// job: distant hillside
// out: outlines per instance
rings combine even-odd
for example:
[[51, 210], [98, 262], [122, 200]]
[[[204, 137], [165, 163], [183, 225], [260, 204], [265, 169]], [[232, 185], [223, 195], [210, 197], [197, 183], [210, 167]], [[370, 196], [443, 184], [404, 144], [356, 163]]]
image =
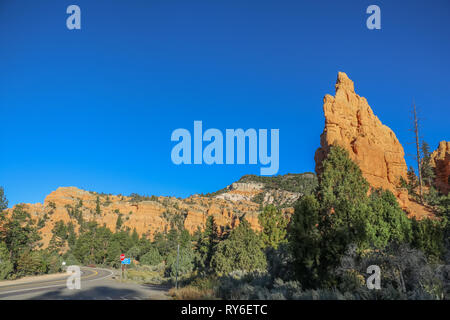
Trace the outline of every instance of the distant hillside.
[[254, 229], [259, 230], [258, 215], [266, 204], [273, 204], [279, 206], [288, 215], [293, 213], [292, 205], [300, 197], [311, 192], [317, 184], [316, 176], [310, 172], [303, 174], [291, 174], [273, 177], [261, 177], [253, 175], [246, 175], [237, 181], [213, 194], [203, 195], [193, 195], [185, 199], [172, 197], [154, 196], [145, 196], [134, 193], [128, 196], [107, 194], [84, 190], [74, 187], [61, 187], [47, 196], [43, 203], [21, 205], [39, 224], [44, 246], [47, 246], [52, 236], [52, 231], [58, 221], [62, 221], [66, 224], [73, 223], [76, 233], [85, 222], [94, 221], [100, 225], [104, 225], [113, 231], [118, 228], [135, 229], [140, 235], [144, 234], [152, 238], [156, 233], [165, 231], [176, 225], [182, 224], [189, 232], [193, 233], [199, 228], [203, 228], [208, 216], [213, 215], [218, 226], [223, 227], [229, 226], [234, 228], [242, 217], [246, 218]]
[[294, 202], [304, 195], [311, 194], [316, 187], [318, 183], [316, 175], [312, 173], [304, 173], [300, 174], [290, 174], [271, 177], [251, 175], [246, 175], [242, 177], [236, 182], [210, 196], [222, 199], [233, 201], [245, 200], [254, 202], [264, 206], [268, 204], [273, 204], [280, 207], [287, 207], [292, 206]]
[[265, 189], [279, 189], [287, 191], [295, 192], [299, 192], [305, 194], [309, 194], [316, 188], [318, 183], [317, 178], [315, 174], [310, 172], [298, 174], [292, 174], [280, 175], [271, 177], [267, 176], [247, 175], [243, 176], [238, 182], [244, 183], [249, 182], [262, 183], [265, 185]]

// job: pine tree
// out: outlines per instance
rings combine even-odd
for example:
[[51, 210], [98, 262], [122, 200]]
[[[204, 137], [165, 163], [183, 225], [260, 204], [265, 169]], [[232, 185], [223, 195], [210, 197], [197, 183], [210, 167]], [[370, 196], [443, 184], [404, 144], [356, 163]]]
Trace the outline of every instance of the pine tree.
[[10, 257], [10, 253], [5, 243], [4, 242], [0, 242], [0, 280], [6, 279], [13, 273], [14, 269], [14, 264], [11, 262]]
[[0, 186], [0, 242], [4, 237], [4, 228], [3, 223], [4, 223], [6, 219], [5, 219], [3, 211], [8, 208], [8, 202], [4, 193], [4, 191], [3, 187]]
[[423, 192], [422, 187], [423, 189], [422, 168], [422, 162], [420, 150], [419, 129], [419, 120], [417, 115], [417, 111], [415, 103], [413, 103], [412, 111], [413, 123], [413, 129], [414, 133], [416, 149], [416, 158], [418, 170], [418, 178], [419, 194], [420, 202], [423, 202]]
[[52, 237], [49, 243], [49, 249], [56, 252], [61, 253], [61, 250], [64, 248], [69, 235], [68, 232], [67, 228], [65, 225], [64, 221], [61, 220], [56, 222], [52, 230]]
[[100, 201], [99, 196], [97, 196], [96, 201], [96, 215], [100, 215], [101, 213]]
[[22, 205], [16, 205], [10, 218], [5, 222], [3, 239], [10, 253], [11, 261], [15, 264], [17, 263], [19, 258], [24, 251], [31, 251], [38, 248], [41, 238], [32, 218]]
[[319, 277], [320, 252], [321, 236], [318, 228], [319, 220], [319, 215], [320, 205], [315, 196], [311, 195], [303, 197], [295, 206], [294, 213], [291, 221], [289, 235], [289, 243], [294, 261], [294, 269], [297, 277], [304, 288], [317, 288]]
[[329, 251], [329, 256], [325, 258], [331, 260], [324, 264], [333, 265], [339, 257], [339, 255], [344, 253], [348, 244], [353, 243], [360, 244], [364, 237], [364, 214], [367, 210], [368, 202], [367, 196], [369, 185], [362, 175], [360, 168], [350, 159], [347, 151], [338, 146], [332, 146], [327, 157], [323, 162], [323, 171], [320, 177], [320, 183], [318, 189], [318, 199], [321, 204], [321, 218], [319, 223], [319, 227], [323, 232], [324, 237], [329, 243], [325, 245], [327, 251]]
[[7, 200], [4, 192], [4, 188], [0, 186], [0, 218], [2, 218], [1, 212], [2, 213], [6, 208], [7, 210], [8, 205], [8, 201]]
[[132, 239], [133, 244], [138, 244], [139, 240], [139, 236], [137, 232], [136, 228], [134, 228], [131, 236], [131, 241]]
[[417, 187], [418, 183], [418, 179], [416, 175], [413, 167], [411, 166], [410, 166], [407, 173], [408, 182], [413, 188]]
[[140, 263], [144, 264], [145, 265], [157, 265], [163, 261], [163, 259], [158, 250], [154, 247], [152, 247], [148, 252], [141, 256]]
[[267, 262], [266, 257], [262, 249], [262, 243], [260, 238], [251, 227], [249, 223], [244, 219], [240, 222], [239, 226], [232, 230], [228, 239], [221, 241], [217, 246], [216, 252], [213, 257], [211, 262], [214, 272], [219, 275], [224, 275], [236, 270], [248, 271], [265, 270], [267, 266]]
[[116, 231], [122, 230], [121, 229], [121, 228], [123, 224], [122, 216], [123, 215], [119, 214], [116, 221]]
[[198, 257], [196, 263], [197, 268], [201, 271], [210, 272], [211, 270], [211, 260], [215, 252], [216, 246], [219, 240], [218, 228], [213, 216], [208, 216], [205, 226], [205, 230], [200, 235], [200, 237], [196, 245], [196, 250], [198, 253]]
[[264, 247], [271, 247], [277, 249], [281, 243], [286, 242], [286, 238], [288, 219], [286, 219], [281, 211], [272, 205], [269, 205], [264, 208], [263, 212], [259, 214], [258, 219], [259, 223], [262, 228], [261, 237]]
[[421, 172], [423, 181], [425, 185], [429, 187], [432, 186], [434, 178], [434, 171], [432, 167], [431, 166], [431, 155], [429, 146], [427, 142], [426, 141], [422, 141], [422, 157]]
[[327, 157], [323, 162], [323, 171], [319, 178], [319, 184], [316, 196], [303, 198], [296, 207], [289, 237], [295, 261], [295, 268], [298, 276], [307, 286], [314, 287], [318, 282], [328, 285], [335, 285], [334, 269], [339, 266], [340, 262], [350, 245], [355, 245], [359, 253], [370, 248], [382, 248], [391, 242], [408, 242], [411, 236], [411, 228], [409, 220], [399, 206], [395, 197], [390, 191], [374, 190], [368, 197], [369, 185], [362, 175], [360, 168], [350, 159], [347, 151], [338, 146], [332, 146]]

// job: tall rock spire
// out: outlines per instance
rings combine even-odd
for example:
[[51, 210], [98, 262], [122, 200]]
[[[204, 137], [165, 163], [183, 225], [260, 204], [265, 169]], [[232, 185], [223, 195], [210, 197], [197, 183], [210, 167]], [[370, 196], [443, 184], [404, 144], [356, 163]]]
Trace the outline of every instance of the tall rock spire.
[[435, 173], [435, 182], [436, 186], [442, 193], [447, 194], [450, 192], [450, 141], [441, 141], [438, 147], [431, 155], [431, 165], [434, 169]]
[[398, 199], [401, 206], [406, 209], [409, 203], [407, 191], [400, 188], [400, 177], [407, 179], [407, 167], [404, 157], [404, 151], [402, 146], [391, 129], [383, 124], [373, 112], [366, 99], [356, 94], [354, 88], [354, 84], [345, 73], [339, 72], [335, 87], [335, 96], [325, 95], [323, 108], [325, 117], [325, 127], [320, 140], [321, 146], [315, 153], [316, 171], [319, 175], [322, 170], [322, 163], [333, 144], [340, 145], [348, 151], [351, 159], [357, 163], [361, 169], [363, 175], [372, 187], [391, 190]]

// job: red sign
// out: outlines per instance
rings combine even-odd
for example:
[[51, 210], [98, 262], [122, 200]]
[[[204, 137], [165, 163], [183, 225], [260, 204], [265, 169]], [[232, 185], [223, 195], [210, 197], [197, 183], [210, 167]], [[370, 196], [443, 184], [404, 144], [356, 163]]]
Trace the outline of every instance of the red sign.
[[125, 258], [125, 254], [121, 254], [120, 256], [120, 260], [123, 261]]

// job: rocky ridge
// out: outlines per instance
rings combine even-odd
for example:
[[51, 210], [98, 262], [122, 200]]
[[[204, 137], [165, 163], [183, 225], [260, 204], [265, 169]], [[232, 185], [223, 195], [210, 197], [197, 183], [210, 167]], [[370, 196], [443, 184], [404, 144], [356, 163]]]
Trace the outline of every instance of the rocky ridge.
[[[123, 221], [122, 228], [136, 229], [138, 235], [145, 235], [151, 238], [157, 233], [170, 229], [175, 222], [181, 220], [185, 228], [192, 234], [199, 228], [203, 229], [208, 216], [214, 216], [216, 223], [221, 228], [238, 226], [240, 218], [244, 217], [255, 230], [259, 230], [258, 215], [262, 209], [262, 205], [276, 202], [276, 195], [282, 198], [284, 206], [283, 211], [287, 216], [293, 213], [292, 205], [302, 194], [266, 186], [268, 183], [247, 181], [233, 183], [216, 195], [193, 195], [184, 199], [172, 197], [156, 196], [147, 197], [134, 194], [129, 196], [106, 194], [102, 194], [73, 187], [61, 187], [49, 194], [42, 203], [30, 204], [21, 204], [31, 215], [35, 221], [43, 220], [43, 226], [40, 230], [44, 247], [48, 245], [52, 236], [52, 230], [57, 221], [72, 222], [75, 226], [75, 231], [78, 232], [81, 221], [95, 221], [100, 225], [104, 225], [112, 231], [116, 230], [116, 225], [119, 215]], [[258, 195], [263, 195], [261, 202], [253, 198]], [[283, 176], [269, 178], [272, 180], [282, 180]], [[305, 180], [315, 179], [314, 175]], [[302, 175], [292, 175], [302, 179]], [[291, 194], [290, 198], [284, 195]]]

